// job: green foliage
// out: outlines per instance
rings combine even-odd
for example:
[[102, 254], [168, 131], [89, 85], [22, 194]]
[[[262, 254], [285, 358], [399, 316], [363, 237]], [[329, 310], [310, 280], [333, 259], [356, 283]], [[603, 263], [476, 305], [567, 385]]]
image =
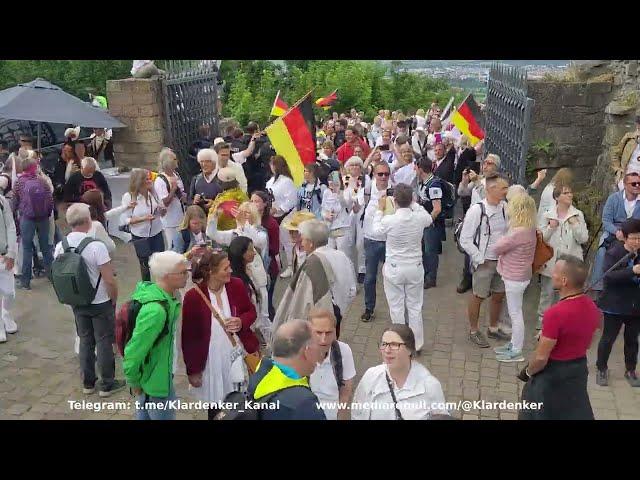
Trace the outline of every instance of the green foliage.
[[[284, 100], [291, 105], [311, 90], [313, 101], [338, 89], [338, 100], [331, 110], [342, 112], [354, 108], [365, 112], [365, 116], [370, 122], [380, 109], [401, 110], [405, 112], [419, 108], [427, 109], [434, 100], [444, 106], [452, 95], [459, 104], [465, 93], [452, 90], [446, 82], [401, 70], [401, 61], [388, 66], [372, 61], [300, 60], [284, 62], [284, 66], [264, 61], [250, 61], [224, 60], [221, 66], [221, 73], [225, 83], [223, 115], [235, 118], [242, 126], [249, 120], [255, 120], [264, 126], [270, 118], [270, 111], [276, 94], [279, 89]], [[326, 116], [323, 111], [317, 110], [318, 115]]]
[[553, 148], [554, 145], [552, 141], [539, 140], [535, 142], [534, 142], [531, 147], [534, 151], [542, 152], [547, 155], [551, 155]]
[[0, 89], [8, 88], [20, 83], [29, 82], [39, 77], [47, 80], [57, 85], [67, 92], [80, 98], [88, 101], [88, 88], [94, 89], [96, 95], [106, 95], [106, 80], [125, 78], [129, 76], [132, 63], [132, 60], [0, 60]]

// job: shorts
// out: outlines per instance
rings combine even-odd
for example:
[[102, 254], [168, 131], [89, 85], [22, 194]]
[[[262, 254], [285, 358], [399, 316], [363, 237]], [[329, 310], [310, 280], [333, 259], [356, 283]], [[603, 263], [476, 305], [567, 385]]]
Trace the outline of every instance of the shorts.
[[472, 275], [473, 289], [473, 293], [476, 297], [484, 299], [488, 298], [493, 293], [505, 293], [505, 286], [501, 276], [497, 271], [497, 260], [485, 260], [485, 262], [476, 268]]

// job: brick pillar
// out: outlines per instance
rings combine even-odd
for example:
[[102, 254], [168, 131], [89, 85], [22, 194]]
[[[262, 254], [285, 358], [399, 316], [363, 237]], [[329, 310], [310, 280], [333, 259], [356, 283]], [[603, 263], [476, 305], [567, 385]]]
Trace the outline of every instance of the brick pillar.
[[114, 153], [117, 166], [126, 166], [132, 168], [144, 168], [157, 170], [157, 156], [164, 144], [165, 137], [163, 115], [163, 103], [161, 83], [159, 79], [129, 79], [107, 81], [107, 96], [109, 103], [109, 113], [127, 125], [127, 128], [113, 130]]

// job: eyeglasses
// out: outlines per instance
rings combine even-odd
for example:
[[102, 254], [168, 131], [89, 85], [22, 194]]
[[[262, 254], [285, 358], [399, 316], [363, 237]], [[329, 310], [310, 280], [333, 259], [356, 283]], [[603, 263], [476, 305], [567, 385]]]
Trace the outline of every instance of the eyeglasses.
[[640, 187], [640, 182], [629, 182], [629, 185], [633, 187]]
[[397, 342], [380, 342], [379, 344], [379, 348], [380, 350], [384, 350], [388, 347], [391, 351], [398, 351], [402, 345], [406, 345], [405, 343]]
[[376, 174], [379, 177], [386, 177], [390, 176], [390, 173], [388, 172], [380, 172]]
[[169, 275], [185, 275], [189, 274], [192, 270], [191, 268], [186, 268], [188, 269], [178, 272], [170, 272]]

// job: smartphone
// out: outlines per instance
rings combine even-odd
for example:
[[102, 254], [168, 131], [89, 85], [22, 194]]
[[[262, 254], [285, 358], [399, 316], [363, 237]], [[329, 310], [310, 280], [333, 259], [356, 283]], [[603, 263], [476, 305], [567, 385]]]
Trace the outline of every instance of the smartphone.
[[381, 145], [380, 144], [379, 149], [381, 151], [388, 151], [390, 147], [389, 145], [383, 145], [385, 144]]
[[394, 194], [394, 188], [388, 188], [386, 191], [386, 195], [390, 197], [392, 197]]

